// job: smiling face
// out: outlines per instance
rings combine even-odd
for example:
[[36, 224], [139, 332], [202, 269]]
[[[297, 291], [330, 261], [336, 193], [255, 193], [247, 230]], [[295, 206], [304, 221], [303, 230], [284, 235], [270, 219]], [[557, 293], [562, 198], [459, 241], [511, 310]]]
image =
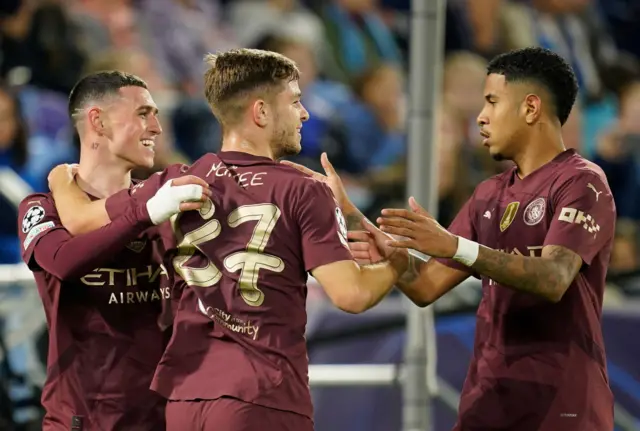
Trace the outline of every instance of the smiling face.
[[286, 85], [284, 90], [277, 94], [272, 103], [273, 109], [272, 128], [270, 144], [275, 157], [279, 158], [296, 155], [301, 151], [301, 133], [302, 123], [308, 120], [309, 115], [301, 102], [301, 92], [297, 81], [293, 80]]
[[104, 112], [107, 125], [105, 135], [109, 138], [108, 145], [109, 152], [117, 158], [135, 167], [151, 168], [154, 164], [154, 151], [155, 139], [163, 132], [158, 119], [158, 109], [148, 90], [144, 88], [134, 86], [122, 87], [118, 92], [118, 96], [111, 99], [105, 107]]

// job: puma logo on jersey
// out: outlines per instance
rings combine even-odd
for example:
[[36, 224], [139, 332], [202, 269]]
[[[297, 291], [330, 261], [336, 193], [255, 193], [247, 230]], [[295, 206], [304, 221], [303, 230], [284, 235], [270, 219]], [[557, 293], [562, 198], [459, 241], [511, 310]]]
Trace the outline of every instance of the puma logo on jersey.
[[599, 195], [603, 192], [598, 192], [594, 185], [592, 183], [588, 183], [587, 186], [589, 189], [593, 190], [596, 195], [596, 201], [598, 201]]
[[483, 216], [484, 218], [491, 219], [491, 212], [487, 210], [487, 212], [486, 210]]

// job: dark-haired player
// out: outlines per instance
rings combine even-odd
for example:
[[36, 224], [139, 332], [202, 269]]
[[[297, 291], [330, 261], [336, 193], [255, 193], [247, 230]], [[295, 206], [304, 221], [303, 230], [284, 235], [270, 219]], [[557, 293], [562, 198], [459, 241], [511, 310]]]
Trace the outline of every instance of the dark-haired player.
[[[528, 48], [503, 54], [490, 61], [484, 92], [485, 105], [477, 120], [486, 146], [495, 158], [512, 160], [517, 166], [480, 184], [447, 231], [410, 198], [411, 210], [387, 209], [378, 220], [383, 231], [407, 238], [393, 241], [373, 227], [367, 229], [378, 248], [364, 242], [353, 246], [357, 258], [379, 253], [386, 255], [395, 250], [414, 249], [437, 258], [426, 262], [410, 258], [410, 270], [401, 277], [400, 288], [418, 305], [424, 306], [433, 302], [471, 275], [482, 278], [483, 296], [478, 309], [474, 352], [461, 397], [456, 430], [589, 431], [613, 430], [613, 399], [608, 382], [601, 319], [603, 295], [616, 215], [611, 192], [601, 169], [563, 146], [560, 129], [569, 116], [578, 91], [575, 76], [569, 65], [557, 55], [542, 48]], [[351, 229], [358, 229], [363, 217], [347, 200], [339, 178], [317, 176], [330, 184], [341, 203]], [[355, 232], [352, 237], [365, 240], [369, 237]]]
[[[157, 369], [152, 388], [170, 400], [167, 407], [167, 429], [174, 430], [309, 431], [313, 429], [312, 406], [308, 383], [308, 360], [305, 340], [307, 272], [311, 272], [336, 306], [348, 312], [359, 313], [375, 305], [389, 290], [406, 267], [405, 262], [395, 263], [397, 269], [388, 262], [359, 267], [348, 250], [344, 220], [329, 187], [276, 160], [300, 152], [300, 130], [309, 115], [300, 101], [299, 73], [295, 64], [284, 56], [271, 52], [241, 49], [210, 56], [208, 70], [205, 75], [205, 95], [223, 130], [222, 152], [207, 154], [193, 164], [187, 173], [203, 178], [211, 185], [212, 199], [199, 212], [185, 213], [173, 222], [173, 231], [164, 237], [175, 245], [164, 258], [171, 276], [175, 276], [175, 289], [182, 292], [175, 316], [172, 338]], [[141, 184], [133, 193], [121, 192], [105, 201], [111, 217], [130, 207], [130, 202], [145, 201], [166, 179], [175, 176], [175, 169], [171, 168]], [[83, 208], [79, 206], [73, 209], [76, 214], [82, 214]]]
[[[158, 320], [163, 302], [170, 296], [161, 264], [161, 254], [149, 240], [148, 229], [177, 213], [181, 200], [201, 198], [203, 185], [185, 185], [185, 179], [175, 180], [176, 187], [167, 186], [145, 204], [131, 206], [123, 217], [99, 230], [79, 236], [88, 226], [70, 223], [63, 226], [57, 210], [75, 202], [106, 197], [131, 186], [130, 170], [135, 167], [153, 167], [155, 138], [161, 133], [156, 107], [143, 80], [132, 75], [114, 71], [92, 74], [79, 81], [69, 96], [69, 111], [81, 139], [81, 156], [77, 174], [78, 194], [55, 199], [47, 193], [29, 195], [20, 204], [18, 221], [24, 260], [33, 272], [44, 307], [49, 331], [47, 375], [41, 401], [46, 411], [43, 426], [44, 431], [93, 430], [164, 430], [164, 400], [148, 389], [154, 370], [166, 344], [167, 335], [159, 329]], [[51, 173], [52, 182], [76, 182], [62, 166]]]

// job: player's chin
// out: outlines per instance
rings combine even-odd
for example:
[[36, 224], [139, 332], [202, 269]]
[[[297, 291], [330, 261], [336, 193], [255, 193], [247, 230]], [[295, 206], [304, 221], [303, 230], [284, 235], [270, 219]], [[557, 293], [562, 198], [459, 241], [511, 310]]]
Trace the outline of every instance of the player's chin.
[[500, 150], [500, 149], [495, 146], [490, 145], [486, 145], [488, 146], [489, 153], [492, 158], [497, 161], [501, 161], [504, 160], [504, 157]]
[[155, 159], [154, 155], [144, 155], [137, 158], [135, 163], [137, 167], [141, 168], [150, 169], [154, 167], [155, 163]]
[[299, 141], [295, 142], [290, 142], [286, 145], [283, 148], [283, 157], [290, 156], [295, 156], [299, 154], [301, 150], [301, 145]]

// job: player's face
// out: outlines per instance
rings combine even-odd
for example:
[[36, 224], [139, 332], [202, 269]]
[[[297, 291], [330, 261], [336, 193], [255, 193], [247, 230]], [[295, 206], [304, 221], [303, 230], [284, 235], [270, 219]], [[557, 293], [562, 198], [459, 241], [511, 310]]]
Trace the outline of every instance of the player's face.
[[271, 138], [271, 146], [274, 151], [274, 155], [279, 158], [298, 154], [301, 150], [301, 133], [302, 123], [306, 121], [309, 117], [308, 113], [301, 102], [301, 92], [297, 81], [291, 81], [281, 93], [276, 97], [273, 130]]
[[121, 97], [114, 100], [105, 110], [108, 120], [109, 151], [112, 155], [134, 167], [140, 167], [149, 168], [153, 167], [155, 154], [154, 147], [156, 138], [163, 132], [157, 117], [158, 109], [148, 90], [140, 87], [131, 86], [119, 89]]
[[485, 80], [484, 95], [485, 100], [483, 108], [477, 119], [483, 139], [483, 145], [488, 148], [492, 157], [496, 160], [512, 159], [517, 149], [519, 133], [527, 124], [522, 111], [523, 100], [517, 86], [506, 82], [504, 75], [496, 74], [489, 74]]

